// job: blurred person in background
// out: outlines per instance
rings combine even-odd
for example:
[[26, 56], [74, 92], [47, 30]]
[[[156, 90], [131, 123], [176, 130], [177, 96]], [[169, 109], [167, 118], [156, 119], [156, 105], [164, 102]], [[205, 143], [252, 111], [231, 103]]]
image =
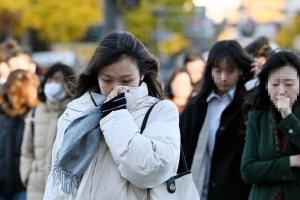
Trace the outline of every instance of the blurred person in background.
[[[202, 89], [194, 98], [190, 100], [180, 117], [180, 125], [182, 146], [186, 157], [187, 164], [193, 174], [194, 182], [198, 190], [201, 200], [247, 200], [251, 186], [244, 183], [239, 170], [241, 161], [242, 153], [245, 141], [245, 134], [241, 134], [245, 127], [242, 112], [243, 97], [245, 89], [244, 86], [245, 82], [253, 78], [254, 74], [251, 70], [251, 64], [254, 60], [243, 49], [238, 42], [231, 40], [218, 42], [211, 48], [204, 74], [201, 80]], [[180, 165], [179, 173], [182, 171], [182, 166]]]
[[193, 89], [191, 78], [191, 77], [187, 70], [182, 68], [180, 69], [176, 69], [171, 72], [171, 76], [165, 88], [166, 97], [170, 100], [177, 106], [179, 113], [180, 114], [181, 114], [185, 107], [192, 93]]
[[17, 48], [20, 48], [16, 41], [14, 40], [8, 40], [0, 44], [0, 85], [3, 86], [3, 85], [6, 81], [10, 73], [10, 71], [9, 67], [7, 63], [7, 58], [11, 51], [12, 51]]
[[193, 86], [193, 95], [195, 95], [199, 92], [201, 88], [200, 83], [205, 66], [205, 63], [202, 57], [199, 53], [193, 52], [189, 52], [185, 55], [184, 60], [184, 64], [191, 77], [192, 82]]
[[31, 56], [26, 50], [22, 48], [18, 48], [10, 52], [9, 56], [8, 54], [7, 62], [11, 71], [21, 69], [30, 71], [31, 73], [35, 73], [37, 68], [36, 64], [32, 62]]
[[258, 76], [260, 83], [251, 96], [254, 100], [253, 108], [248, 116], [246, 139], [241, 166], [241, 173], [244, 181], [249, 184], [253, 184], [249, 199], [266, 200], [266, 199], [279, 200], [298, 200], [300, 197], [300, 124], [299, 91], [300, 61], [299, 55], [291, 51], [283, 50], [272, 55], [267, 61]]
[[69, 82], [74, 79], [74, 72], [70, 67], [58, 63], [48, 69], [40, 86], [40, 91], [39, 98], [41, 102], [39, 106], [31, 111], [26, 122], [24, 136], [21, 148], [21, 157], [20, 170], [22, 183], [27, 188], [27, 200], [41, 200], [43, 197], [48, 177], [48, 174], [43, 171], [38, 170], [51, 165], [52, 148], [56, 137], [57, 129], [57, 122], [59, 118], [63, 113], [67, 104], [71, 101], [71, 97], [67, 93], [63, 85], [69, 85]]
[[255, 76], [254, 79], [251, 80], [246, 83], [245, 86], [246, 89], [248, 94], [252, 92], [253, 88], [259, 85], [258, 79], [256, 78], [260, 71], [263, 65], [271, 55], [272, 53], [272, 49], [269, 43], [269, 39], [265, 37], [259, 37], [250, 44], [249, 45], [245, 47], [245, 51], [253, 57], [255, 61], [256, 62], [252, 63], [253, 69], [251, 70], [255, 72]]
[[4, 86], [3, 92], [0, 96], [0, 169], [0, 200], [26, 200], [26, 191], [21, 182], [19, 166], [20, 164], [21, 146], [25, 124], [24, 120], [31, 109], [39, 105], [38, 94], [39, 81], [35, 75], [28, 71], [22, 70], [15, 70], [17, 71], [11, 72]]
[[269, 43], [269, 39], [266, 37], [259, 37], [250, 44], [249, 45], [245, 47], [245, 51], [249, 54], [253, 56], [253, 57], [258, 59], [263, 65], [271, 55], [272, 51], [272, 49]]

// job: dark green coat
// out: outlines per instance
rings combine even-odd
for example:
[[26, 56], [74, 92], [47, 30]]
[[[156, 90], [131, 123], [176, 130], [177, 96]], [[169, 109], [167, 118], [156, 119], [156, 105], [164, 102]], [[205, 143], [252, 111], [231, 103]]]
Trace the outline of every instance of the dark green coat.
[[[300, 200], [300, 168], [290, 168], [290, 155], [295, 155], [300, 154], [300, 114], [299, 109], [296, 115], [292, 114], [281, 120], [277, 127], [279, 129], [286, 135], [288, 135], [290, 139], [288, 145], [287, 156], [279, 158], [276, 157], [275, 152], [273, 135], [270, 128], [268, 111], [254, 111], [249, 113], [249, 118], [247, 126], [246, 141], [242, 158], [241, 170], [242, 178], [246, 183], [253, 184], [249, 199], [250, 200], [271, 200], [277, 191], [280, 183], [283, 183], [286, 200]], [[288, 133], [290, 129], [294, 130], [292, 134]]]

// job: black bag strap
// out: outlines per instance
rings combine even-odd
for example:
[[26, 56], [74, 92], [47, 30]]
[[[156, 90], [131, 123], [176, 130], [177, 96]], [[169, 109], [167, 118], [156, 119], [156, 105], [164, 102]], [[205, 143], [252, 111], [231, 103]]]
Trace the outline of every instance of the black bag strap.
[[[150, 114], [152, 110], [156, 104], [156, 103], [152, 105], [147, 112], [142, 123], [142, 125], [141, 129], [140, 134], [142, 134], [145, 128]], [[181, 150], [180, 151], [180, 161], [182, 162], [184, 169], [185, 172], [188, 172], [189, 171], [187, 165], [186, 160], [185, 158], [183, 149], [181, 145], [180, 146]]]
[[32, 137], [34, 134], [34, 128], [35, 116], [35, 112], [36, 108], [32, 108], [32, 111], [30, 121], [31, 127]]

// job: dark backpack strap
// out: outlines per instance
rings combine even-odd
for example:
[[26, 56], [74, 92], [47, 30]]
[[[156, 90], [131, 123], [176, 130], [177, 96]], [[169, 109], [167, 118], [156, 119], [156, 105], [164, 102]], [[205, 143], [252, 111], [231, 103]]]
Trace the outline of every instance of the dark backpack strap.
[[[145, 115], [144, 120], [143, 120], [141, 129], [140, 134], [142, 134], [145, 128], [150, 114], [153, 108], [156, 104], [156, 103], [152, 105], [149, 109]], [[189, 171], [187, 165], [183, 149], [181, 145], [180, 146], [181, 150], [180, 151], [180, 159], [183, 165], [185, 173], [186, 172], [188, 172]]]
[[32, 135], [34, 135], [34, 128], [35, 116], [35, 112], [36, 108], [32, 108], [32, 112], [30, 120], [31, 126]]

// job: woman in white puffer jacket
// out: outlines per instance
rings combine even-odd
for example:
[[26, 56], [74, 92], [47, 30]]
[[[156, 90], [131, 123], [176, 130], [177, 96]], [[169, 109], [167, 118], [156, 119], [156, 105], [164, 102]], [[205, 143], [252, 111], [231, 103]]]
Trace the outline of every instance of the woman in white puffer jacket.
[[[170, 101], [164, 99], [158, 71], [158, 61], [152, 56], [138, 39], [130, 33], [121, 31], [112, 31], [97, 46], [88, 67], [79, 75], [78, 81], [74, 83], [75, 99], [67, 105], [67, 109], [60, 118], [58, 122], [58, 130], [52, 153], [52, 166], [43, 200], [73, 199], [80, 200], [148, 200], [148, 188], [153, 188], [161, 184], [176, 174], [179, 162], [180, 148], [179, 118], [176, 106]], [[144, 132], [140, 135], [140, 130], [145, 115], [149, 108], [156, 103], [150, 115]]]

